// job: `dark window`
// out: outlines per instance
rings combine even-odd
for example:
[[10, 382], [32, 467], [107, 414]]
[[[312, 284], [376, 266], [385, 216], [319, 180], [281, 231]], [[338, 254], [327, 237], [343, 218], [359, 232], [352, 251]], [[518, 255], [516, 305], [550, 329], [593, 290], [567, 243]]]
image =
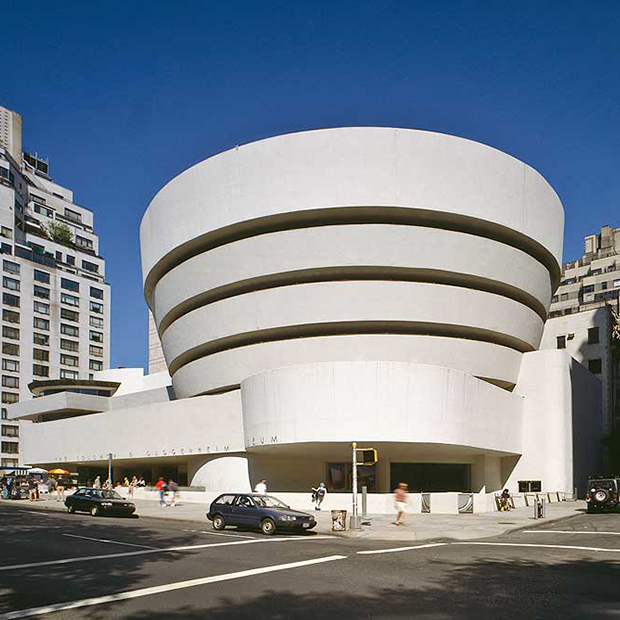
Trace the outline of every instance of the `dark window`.
[[20, 290], [20, 281], [16, 279], [8, 277], [9, 276], [4, 276], [3, 279], [3, 287], [10, 290], [19, 292]]
[[36, 285], [34, 285], [34, 288], [33, 292], [34, 296], [45, 299], [49, 299], [50, 297], [50, 289]]
[[103, 347], [96, 346], [94, 345], [90, 345], [89, 349], [89, 353], [91, 356], [98, 357], [103, 357]]
[[4, 243], [0, 243], [0, 253], [12, 255], [12, 248], [11, 244]]
[[5, 272], [11, 273], [15, 275], [19, 275], [20, 273], [20, 265], [11, 261], [4, 259], [3, 262], [3, 268]]
[[48, 362], [49, 360], [49, 351], [46, 350], [33, 348], [33, 359], [34, 359], [38, 361], [43, 361]]
[[2, 369], [5, 370], [12, 372], [19, 372], [20, 366], [20, 365], [19, 361], [14, 360], [10, 359], [3, 359], [2, 362]]
[[520, 493], [524, 493], [541, 492], [542, 488], [541, 481], [518, 481], [518, 487]]
[[76, 352], [79, 350], [79, 342], [65, 339], [61, 338], [60, 343], [60, 349]]
[[33, 335], [33, 342], [35, 345], [44, 346], [49, 346], [49, 335], [45, 334], [41, 334], [34, 332]]
[[566, 336], [557, 336], [557, 349], [565, 349], [566, 347]]
[[17, 426], [2, 425], [2, 436], [5, 437], [15, 437], [15, 438], [19, 437], [19, 427]]
[[582, 292], [585, 294], [594, 292], [594, 285], [587, 285], [582, 288]]
[[19, 324], [20, 322], [20, 314], [17, 312], [5, 309], [3, 309], [2, 318], [5, 321]]
[[65, 293], [61, 293], [61, 303], [62, 303], [76, 307], [79, 307], [79, 297]]
[[75, 337], [79, 337], [79, 329], [78, 327], [70, 326], [72, 325], [61, 324], [61, 333], [68, 336]]
[[595, 344], [599, 343], [599, 327], [593, 327], [588, 329], [588, 344]]
[[10, 355], [19, 356], [20, 352], [20, 348], [19, 345], [11, 343], [3, 342], [2, 345], [2, 353], [6, 355]]
[[99, 269], [99, 265], [83, 260], [82, 263], [82, 267], [83, 269], [94, 273], [98, 273]]
[[75, 266], [75, 257], [73, 256], [67, 255], [66, 258], [67, 265], [68, 264], [72, 266]]
[[103, 363], [99, 361], [95, 360], [89, 360], [89, 369], [95, 371], [99, 371], [103, 370]]
[[3, 453], [12, 454], [18, 454], [19, 452], [19, 443], [15, 442], [3, 442], [5, 441], [1, 442], [1, 448]]
[[594, 374], [601, 374], [602, 370], [602, 360], [600, 359], [593, 359], [588, 361], [588, 369]]
[[17, 389], [19, 389], [19, 377], [3, 375], [2, 378], [2, 386]]
[[98, 331], [90, 330], [90, 340], [96, 342], [102, 343], [103, 341], [103, 333]]
[[20, 332], [19, 329], [3, 325], [2, 328], [2, 336], [10, 339], [19, 340], [20, 336]]
[[49, 320], [46, 319], [42, 319], [38, 317], [34, 317], [33, 322], [33, 326], [35, 329], [39, 329], [47, 331], [49, 331], [49, 324], [50, 326]]
[[95, 313], [102, 314], [103, 314], [104, 308], [103, 304], [91, 301], [90, 304], [90, 311]]
[[3, 293], [3, 303], [9, 306], [15, 307], [19, 307], [20, 305], [20, 297], [7, 293]]
[[49, 367], [47, 366], [42, 365], [38, 364], [33, 364], [33, 375], [47, 377], [49, 377]]
[[79, 366], [79, 359], [78, 357], [69, 355], [61, 354], [60, 357], [60, 363], [64, 365], [73, 366]]
[[70, 310], [66, 308], [62, 307], [60, 313], [61, 318], [64, 319], [74, 321], [76, 322], [79, 321], [79, 313], [75, 311]]
[[79, 292], [79, 283], [65, 278], [61, 278], [61, 287], [67, 290], [69, 290], [75, 292]]
[[99, 299], [103, 299], [104, 297], [104, 291], [101, 289], [94, 287], [90, 286], [90, 296]]
[[4, 392], [2, 392], [2, 403], [7, 404], [13, 404], [19, 401], [19, 395], [14, 393]]
[[44, 272], [36, 269], [34, 271], [34, 279], [39, 282], [46, 284], [50, 284], [50, 275], [48, 272]]

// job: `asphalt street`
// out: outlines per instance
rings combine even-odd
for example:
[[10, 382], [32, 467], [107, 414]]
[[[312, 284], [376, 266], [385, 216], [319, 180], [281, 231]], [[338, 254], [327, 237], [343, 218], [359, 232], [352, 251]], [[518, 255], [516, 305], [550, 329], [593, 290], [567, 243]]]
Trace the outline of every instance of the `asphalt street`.
[[307, 534], [265, 537], [255, 532], [229, 529], [222, 533], [212, 532], [210, 524], [141, 519], [102, 518], [28, 509], [27, 504], [0, 505], [2, 540], [0, 550], [0, 619], [41, 617], [65, 620], [81, 618], [147, 620], [268, 618], [272, 620], [287, 618], [415, 618], [439, 620], [450, 618], [620, 618], [620, 514], [583, 515], [556, 523], [483, 540], [402, 544]]

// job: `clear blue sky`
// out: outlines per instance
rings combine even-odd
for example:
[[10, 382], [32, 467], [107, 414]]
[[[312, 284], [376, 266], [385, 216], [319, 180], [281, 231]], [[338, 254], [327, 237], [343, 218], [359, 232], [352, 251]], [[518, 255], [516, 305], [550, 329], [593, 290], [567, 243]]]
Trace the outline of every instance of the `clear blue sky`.
[[141, 215], [157, 190], [169, 179], [197, 161], [235, 145], [286, 132], [346, 125], [376, 125], [420, 128], [454, 134], [487, 143], [531, 164], [549, 180], [561, 197], [566, 211], [565, 259], [581, 255], [583, 235], [595, 232], [604, 224], [620, 226], [620, 2], [595, 2], [405, 2], [401, 1], [225, 2], [35, 2], [4, 2], [0, 14], [2, 21], [0, 103], [24, 114], [24, 145], [50, 158], [52, 177], [75, 190], [76, 202], [94, 209], [113, 294], [112, 365], [144, 366], [147, 358], [146, 308], [141, 291], [138, 232]]

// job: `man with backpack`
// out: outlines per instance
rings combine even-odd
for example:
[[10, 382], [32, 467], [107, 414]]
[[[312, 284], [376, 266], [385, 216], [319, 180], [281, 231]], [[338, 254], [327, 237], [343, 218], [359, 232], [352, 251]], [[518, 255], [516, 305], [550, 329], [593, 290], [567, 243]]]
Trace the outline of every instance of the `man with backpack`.
[[160, 477], [155, 486], [159, 493], [159, 506], [164, 507], [167, 505], [165, 499], [165, 494], [167, 490], [167, 485], [163, 477]]

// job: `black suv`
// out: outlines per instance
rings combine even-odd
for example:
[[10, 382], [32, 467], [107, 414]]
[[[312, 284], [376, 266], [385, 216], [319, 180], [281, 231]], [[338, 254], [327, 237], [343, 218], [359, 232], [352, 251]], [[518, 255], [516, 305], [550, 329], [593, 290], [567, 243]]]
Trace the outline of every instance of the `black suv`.
[[608, 509], [618, 509], [619, 505], [620, 489], [620, 477], [615, 476], [607, 478], [593, 478], [588, 481], [588, 493], [586, 494], [587, 510], [590, 513], [601, 511]]

